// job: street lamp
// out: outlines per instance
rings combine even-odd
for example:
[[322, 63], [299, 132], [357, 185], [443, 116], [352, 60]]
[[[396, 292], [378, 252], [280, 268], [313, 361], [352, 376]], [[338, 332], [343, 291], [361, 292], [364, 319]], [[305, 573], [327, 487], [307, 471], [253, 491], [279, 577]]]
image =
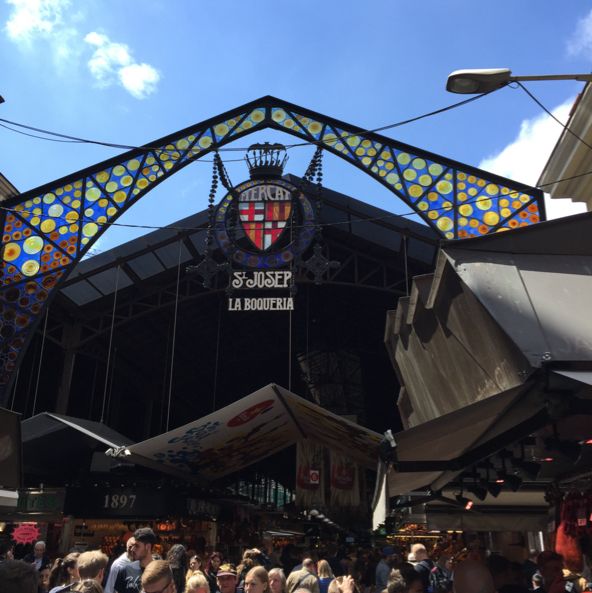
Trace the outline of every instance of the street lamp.
[[498, 68], [496, 69], [472, 69], [458, 70], [451, 73], [448, 77], [446, 86], [446, 90], [453, 93], [466, 94], [474, 94], [490, 92], [506, 86], [509, 82], [528, 81], [567, 80], [572, 80], [592, 82], [592, 74], [569, 74], [547, 75], [521, 76], [512, 76], [511, 70], [506, 68]]

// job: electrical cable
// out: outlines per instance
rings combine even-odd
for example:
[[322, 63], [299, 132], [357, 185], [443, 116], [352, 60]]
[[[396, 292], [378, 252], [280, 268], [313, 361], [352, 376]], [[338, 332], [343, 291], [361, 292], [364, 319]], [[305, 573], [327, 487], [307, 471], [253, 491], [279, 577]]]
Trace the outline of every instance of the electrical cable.
[[[188, 227], [145, 225], [110, 222], [108, 221], [100, 223], [91, 218], [83, 217], [80, 222], [92, 222], [101, 227], [115, 226], [129, 228], [135, 228], [153, 230], [172, 230], [180, 232], [203, 232], [207, 231], [207, 227]], [[414, 210], [398, 214], [394, 213], [376, 217], [360, 218], [356, 220], [347, 220], [323, 223], [317, 225], [322, 228], [334, 227], [359, 223], [374, 222], [396, 218], [406, 218], [415, 215], [419, 215], [419, 211]], [[479, 196], [473, 200], [467, 200], [456, 206], [452, 205], [431, 209], [430, 212], [451, 212], [463, 206], [475, 204], [491, 198], [484, 196]], [[2, 206], [0, 206], [0, 210], [20, 215], [21, 213], [32, 214], [32, 211], [19, 210]], [[513, 190], [508, 193], [506, 197], [510, 197], [512, 194], [522, 193], [517, 191]], [[469, 220], [480, 220], [469, 215], [463, 216]], [[67, 220], [66, 217], [51, 217], [55, 220]], [[303, 228], [307, 225], [294, 225], [294, 229]]]
[[[0, 118], [0, 122], [7, 125], [2, 126], [11, 131], [30, 135], [8, 127], [8, 125], [18, 127], [49, 136], [54, 136], [57, 138], [46, 138], [39, 136], [30, 136], [48, 141], [71, 142], [91, 144], [113, 148], [128, 150], [157, 151], [163, 153], [175, 153], [180, 151], [176, 150], [167, 150], [160, 147], [130, 145], [89, 139], [62, 133], [52, 131], [9, 120], [4, 118]], [[346, 135], [340, 138], [346, 139], [352, 136], [363, 135], [395, 128], [455, 109], [464, 105], [475, 101], [489, 94], [494, 91], [489, 91], [429, 112], [391, 124]], [[322, 144], [320, 141], [310, 141], [286, 145], [286, 150], [297, 147]], [[217, 150], [227, 152], [245, 151], [248, 149], [241, 147], [222, 147]]]
[[[159, 230], [163, 229], [180, 231], [181, 232], [197, 232], [207, 230], [204, 228], [129, 224], [105, 221], [104, 223], [95, 223], [101, 226], [117, 226], [127, 228], [134, 228], [152, 230]], [[415, 210], [398, 214], [394, 213], [379, 217], [373, 217], [364, 219], [333, 222], [320, 224], [321, 227], [338, 226], [344, 224], [350, 224], [358, 222], [370, 222], [383, 220], [387, 220], [393, 218], [403, 218], [420, 214]], [[425, 114], [421, 116], [379, 128], [369, 131], [378, 131], [404, 124], [413, 121], [460, 106], [490, 93], [484, 93], [439, 110]], [[587, 143], [553, 115], [551, 111], [544, 106], [524, 85], [518, 83], [521, 88], [535, 101], [537, 105], [556, 121], [566, 130], [571, 133], [587, 147], [592, 148], [592, 146]], [[592, 171], [585, 172], [573, 175], [542, 184], [535, 186], [540, 189], [560, 183], [590, 175], [592, 175]], [[479, 196], [474, 200], [468, 200], [456, 206], [456, 208], [466, 205], [473, 204], [488, 198]], [[448, 206], [429, 210], [438, 212], [455, 210], [455, 206]], [[0, 210], [17, 213], [26, 211], [21, 211], [11, 208], [0, 206]], [[522, 192], [516, 190], [511, 190], [506, 197], [510, 197]], [[314, 143], [300, 143], [291, 147], [316, 144]], [[80, 139], [73, 139], [72, 137], [71, 141], [80, 142], [93, 142]], [[215, 162], [216, 158], [208, 161], [201, 160], [203, 162]], [[95, 222], [94, 220], [87, 218], [82, 219], [91, 222]], [[465, 216], [469, 220], [475, 219], [475, 217]], [[244, 160], [242, 159], [230, 160], [231, 162]], [[63, 217], [54, 217], [57, 219], [63, 219]], [[24, 126], [32, 129], [36, 129], [29, 126]], [[0, 121], [8, 121], [1, 118]], [[47, 133], [52, 133], [41, 130], [40, 131]], [[19, 126], [13, 122], [9, 122]], [[295, 228], [299, 228], [297, 224]]]
[[172, 393], [174, 373], [174, 365], [176, 341], [177, 326], [178, 314], [179, 294], [181, 267], [182, 248], [183, 242], [179, 241], [177, 273], [175, 299], [173, 329], [171, 352], [171, 357], [169, 379], [168, 400], [166, 422], [166, 431], [169, 431], [171, 407]]
[[[495, 91], [488, 91], [488, 92], [480, 94], [439, 109], [395, 123], [372, 129], [366, 130], [362, 132], [349, 134], [340, 138], [342, 139], [346, 139], [353, 136], [374, 133], [403, 126], [426, 118], [446, 112], [477, 100]], [[286, 146], [292, 148], [310, 145], [320, 145], [321, 141], [313, 141], [315, 142], [297, 143]]]
[[105, 381], [101, 414], [100, 423], [103, 423], [104, 419], [107, 394], [112, 347], [114, 327], [118, 293], [119, 277], [120, 265], [118, 265], [116, 269], [115, 284], [114, 296], [110, 331], [107, 356], [106, 367]]
[[573, 136], [588, 148], [592, 150], [592, 145], [587, 142], [580, 136], [572, 130], [570, 129], [568, 125], [562, 122], [524, 85], [521, 82], [517, 81], [517, 85], [548, 115], [555, 121], [567, 132]]
[[[117, 148], [152, 150], [163, 152], [179, 152], [177, 151], [168, 151], [153, 147], [141, 147], [90, 140], [50, 131], [0, 118], [0, 121], [42, 133], [58, 136], [67, 139], [57, 141], [95, 144]], [[469, 98], [445, 107], [399, 122], [342, 137], [343, 140], [352, 135], [361, 135], [385, 130], [411, 123], [467, 104], [493, 92], [489, 91]], [[564, 124], [520, 82], [517, 83], [532, 100], [567, 131], [573, 135], [586, 146], [592, 149], [592, 145], [589, 144]], [[200, 229], [186, 229], [175, 227], [167, 227], [147, 225], [137, 225], [105, 222], [101, 224], [133, 228], [142, 228], [150, 230], [156, 230], [164, 228], [172, 230], [202, 230]], [[586, 172], [536, 186], [540, 189], [565, 181], [574, 179], [592, 174], [592, 171]], [[319, 144], [319, 141], [299, 143], [286, 146], [286, 149]], [[22, 132], [1, 124], [5, 129], [42, 139], [48, 139]], [[234, 147], [230, 148], [221, 148], [216, 151], [228, 151], [247, 150], [243, 148]], [[415, 211], [391, 216], [398, 217], [405, 217], [418, 213]], [[197, 159], [201, 162], [215, 162], [217, 158], [212, 159]], [[226, 162], [241, 162], [245, 159], [227, 159]], [[512, 191], [507, 196], [520, 192]], [[468, 201], [463, 204], [475, 203]], [[434, 209], [438, 211], [443, 209]]]
[[12, 411], [14, 410], [14, 406], [15, 402], [16, 394], [18, 383], [20, 372], [20, 366], [21, 365], [17, 366], [15, 379], [13, 389], [11, 404], [9, 409]]
[[32, 134], [15, 129], [5, 124], [0, 123], [0, 127], [2, 127], [10, 131], [29, 137], [38, 139], [51, 141], [65, 143], [82, 143], [82, 141], [76, 140], [64, 140], [48, 138], [34, 134]]
[[[0, 117], [0, 126], [10, 131], [43, 140], [71, 143], [79, 143], [94, 144], [114, 148], [134, 150], [156, 151], [162, 153], [171, 153], [174, 161], [177, 157], [173, 155], [179, 150], [168, 150], [157, 147], [128, 145], [88, 139], [50, 131], [5, 119]], [[402, 126], [460, 107], [477, 100], [493, 92], [489, 91], [427, 113], [395, 123], [342, 136], [339, 140], [345, 140], [352, 136], [378, 132]], [[589, 144], [562, 122], [530, 91], [520, 82], [515, 82], [542, 110], [555, 120], [565, 130], [576, 138], [586, 146], [592, 149], [592, 145]], [[541, 188], [592, 174], [592, 170], [558, 180], [535, 186]], [[8, 124], [19, 127], [58, 137], [60, 139], [46, 138], [16, 130], [4, 124]], [[311, 141], [286, 145], [286, 149], [315, 145], [319, 145], [320, 141]], [[225, 152], [244, 151], [248, 149], [241, 147], [222, 147], [216, 150]], [[243, 162], [244, 158], [239, 159], [226, 159], [226, 162]], [[214, 162], [214, 159], [195, 159], [201, 162]]]
[[32, 412], [32, 416], [35, 416], [37, 399], [40, 380], [41, 370], [43, 359], [44, 350], [46, 338], [47, 327], [49, 312], [49, 306], [47, 306], [45, 318], [42, 335], [41, 347], [37, 372], [36, 382], [35, 386], [34, 397]]
[[540, 189], [560, 183], [571, 180], [576, 179], [590, 175], [592, 175], [592, 170], [566, 177], [556, 180], [535, 186], [536, 188]]

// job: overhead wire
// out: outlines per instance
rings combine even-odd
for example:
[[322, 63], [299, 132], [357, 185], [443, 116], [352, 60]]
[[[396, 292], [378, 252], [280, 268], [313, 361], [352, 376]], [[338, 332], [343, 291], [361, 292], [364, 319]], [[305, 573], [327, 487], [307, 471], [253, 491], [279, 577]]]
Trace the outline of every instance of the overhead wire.
[[[53, 131], [9, 120], [5, 118], [0, 118], [1, 126], [11, 131], [47, 141], [70, 142], [89, 144], [128, 150], [156, 151], [167, 153], [176, 153], [177, 149], [171, 150], [156, 146], [142, 146], [110, 142], [85, 138]], [[352, 136], [363, 135], [392, 129], [449, 111], [475, 101], [494, 91], [489, 91], [454, 103], [408, 119], [375, 128], [363, 130], [342, 136], [342, 140]], [[286, 149], [321, 144], [321, 141], [315, 140], [285, 145]], [[49, 136], [55, 136], [55, 138], [49, 138], [30, 134], [14, 129], [8, 126], [14, 126]], [[246, 147], [221, 147], [217, 150], [226, 152], [247, 151]]]
[[25, 132], [24, 131], [12, 128], [8, 125], [0, 123], [0, 127], [2, 127], [8, 130], [28, 137], [58, 142], [65, 143], [81, 143], [81, 140], [67, 140], [47, 138], [39, 135]]
[[[124, 223], [106, 221], [100, 223], [89, 217], [83, 216], [81, 222], [91, 222], [104, 227], [112, 226], [152, 230], [172, 230], [180, 232], [197, 232], [206, 231], [207, 227], [183, 227], [172, 225], [151, 225]], [[319, 223], [319, 227], [323, 228], [369, 222], [375, 222], [397, 218], [407, 218], [407, 217], [421, 214], [416, 209], [401, 213], [391, 213], [381, 216], [329, 222], [323, 223]], [[425, 212], [453, 212], [463, 206], [476, 204], [492, 199], [488, 196], [480, 195], [474, 199], [464, 201], [456, 206], [452, 204], [431, 209]], [[33, 215], [33, 211], [23, 210], [18, 210], [0, 205], [0, 210], [20, 215], [25, 214]], [[504, 197], [508, 198], [519, 193], [523, 193], [516, 190], [511, 190]], [[63, 216], [58, 216], [51, 219], [67, 221], [69, 224], [73, 224]], [[295, 224], [293, 228], [303, 228], [307, 225], [301, 225]], [[474, 217], [462, 215], [468, 219], [473, 219]]]
[[[50, 141], [69, 143], [78, 143], [91, 144], [114, 148], [129, 150], [155, 151], [161, 153], [171, 153], [173, 160], [180, 158], [178, 149], [169, 149], [148, 145], [142, 146], [110, 142], [85, 138], [53, 131], [12, 121], [5, 118], [0, 118], [0, 126], [10, 131], [34, 138]], [[341, 141], [346, 140], [350, 137], [380, 132], [405, 125], [452, 110], [478, 100], [501, 89], [497, 88], [468, 98], [414, 117], [390, 124], [344, 135], [340, 137]], [[592, 149], [592, 146], [562, 122], [530, 91], [519, 81], [514, 83], [521, 88], [533, 101], [569, 133], [575, 137], [587, 147]], [[318, 140], [302, 142], [284, 145], [286, 149], [324, 144]], [[249, 148], [241, 147], [219, 147], [216, 151], [227, 152], [245, 151]], [[16, 126], [50, 136], [54, 136], [57, 138], [50, 138], [24, 132], [10, 127]], [[226, 162], [239, 162], [245, 159], [226, 159]], [[507, 84], [500, 88], [513, 87], [513, 84]], [[199, 159], [200, 162], [211, 162], [213, 160]], [[592, 173], [587, 171], [586, 175]]]
[[555, 116], [555, 114], [544, 105], [525, 85], [518, 81], [515, 83], [549, 116], [561, 126], [565, 131], [573, 136], [584, 145], [588, 148], [592, 150], [592, 145], [587, 142], [579, 135], [575, 132], [566, 124], [565, 124]]
[[[87, 143], [119, 148], [154, 150], [161, 150], [154, 147], [141, 147], [90, 140], [41, 129], [0, 118], [0, 122], [4, 122], [13, 125], [64, 138], [63, 142]], [[461, 106], [488, 95], [494, 91], [489, 91], [439, 109], [399, 122], [357, 133], [351, 135], [361, 135], [381, 131], [414, 122]], [[206, 231], [205, 227], [181, 227], [170, 225], [150, 225], [123, 223], [107, 221], [100, 223], [90, 218], [83, 217], [82, 221], [93, 222], [99, 226], [112, 226], [151, 230], [173, 230], [181, 232]], [[400, 213], [393, 213], [378, 217], [362, 218], [355, 220], [347, 220], [320, 224], [321, 227], [337, 226], [345, 224], [349, 225], [359, 222], [371, 222], [396, 218], [404, 218], [420, 214], [417, 210]], [[564, 124], [519, 81], [518, 84], [535, 103], [566, 130], [576, 137], [583, 144], [592, 149], [592, 145], [589, 144]], [[491, 198], [480, 196], [473, 200], [466, 200], [461, 204], [444, 206], [430, 209], [429, 211], [448, 212], [454, 211], [463, 206], [477, 203]], [[540, 189], [566, 181], [592, 175], [592, 171], [588, 171], [534, 186]], [[318, 141], [287, 145], [286, 148], [292, 148], [310, 145], [319, 145]], [[33, 213], [22, 210], [0, 206], [0, 210], [17, 213]], [[511, 190], [505, 197], [510, 197], [519, 193], [524, 193], [517, 190]], [[0, 126], [12, 131], [29, 135], [23, 132], [11, 128], [0, 123]], [[247, 150], [244, 148], [219, 148], [216, 152], [224, 150]], [[225, 162], [235, 162], [245, 160], [241, 159], [225, 159]], [[214, 162], [215, 160], [198, 159], [202, 162]], [[31, 135], [37, 138], [51, 140], [51, 139]], [[463, 216], [470, 220], [476, 218], [469, 216]], [[52, 218], [65, 220], [64, 216]], [[298, 224], [293, 228], [299, 228]]]
[[[162, 153], [170, 153], [172, 159], [177, 161], [180, 157], [178, 149], [170, 150], [162, 147], [140, 146], [88, 139], [52, 131], [9, 120], [4, 118], [0, 118], [0, 126], [10, 131], [43, 140], [71, 143], [95, 144], [107, 147], [134, 150], [156, 151]], [[482, 93], [438, 109], [404, 120], [390, 124], [345, 135], [340, 137], [340, 142], [352, 136], [374, 133], [406, 125], [462, 106], [477, 100], [500, 89]], [[592, 146], [562, 122], [530, 91], [520, 82], [515, 83], [546, 113], [551, 117], [569, 133], [575, 137], [587, 147], [592, 149]], [[541, 188], [592, 174], [592, 170], [565, 178], [535, 186]], [[287, 150], [299, 147], [311, 146], [323, 144], [319, 141], [309, 141], [291, 144], [284, 146]], [[19, 127], [56, 137], [58, 138], [48, 138], [24, 132], [10, 127], [6, 124]], [[223, 152], [247, 151], [245, 147], [219, 147], [216, 152]], [[213, 163], [215, 159], [202, 159], [195, 159], [199, 162]], [[238, 159], [225, 159], [225, 162], [243, 162], [244, 158]], [[503, 87], [509, 86], [513, 87], [512, 83]], [[145, 227], [149, 228], [160, 228], [158, 227]]]

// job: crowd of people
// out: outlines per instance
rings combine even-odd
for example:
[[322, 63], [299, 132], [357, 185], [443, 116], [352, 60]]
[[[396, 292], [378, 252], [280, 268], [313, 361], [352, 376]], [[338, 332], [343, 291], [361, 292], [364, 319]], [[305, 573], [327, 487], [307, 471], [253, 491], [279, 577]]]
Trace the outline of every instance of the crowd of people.
[[499, 554], [486, 554], [483, 547], [470, 548], [460, 560], [444, 550], [434, 550], [438, 556], [431, 558], [424, 544], [414, 543], [408, 551], [388, 546], [378, 550], [372, 548], [339, 550], [330, 546], [324, 551], [300, 550], [294, 546], [286, 546], [281, 554], [274, 552], [267, 554], [256, 548], [245, 550], [237, 566], [219, 552], [212, 552], [204, 558], [181, 544], [172, 544], [164, 559], [154, 552], [157, 538], [151, 528], [139, 528], [126, 542], [125, 551], [110, 560], [101, 550], [70, 553], [50, 564], [44, 542], [36, 542], [32, 554], [16, 561], [8, 551], [0, 561], [0, 593], [65, 593], [69, 591], [87, 593], [529, 593], [583, 593], [592, 589], [588, 580], [581, 575], [565, 570], [561, 556], [551, 551], [539, 553], [535, 563], [530, 559], [522, 563], [511, 562]]

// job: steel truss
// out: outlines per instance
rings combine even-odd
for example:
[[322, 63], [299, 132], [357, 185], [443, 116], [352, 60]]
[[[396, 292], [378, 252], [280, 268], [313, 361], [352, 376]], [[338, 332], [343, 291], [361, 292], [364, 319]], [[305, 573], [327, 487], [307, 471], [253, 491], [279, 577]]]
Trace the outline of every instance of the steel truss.
[[76, 264], [108, 227], [150, 190], [190, 163], [250, 133], [267, 128], [280, 130], [328, 150], [368, 174], [401, 199], [443, 237], [450, 239], [481, 235], [535, 223], [545, 217], [542, 191], [535, 189], [339, 121], [272, 97], [267, 96], [168, 136], [4, 201], [0, 210], [0, 224], [3, 228], [0, 297], [0, 404], [4, 403], [16, 370], [36, 327], [52, 297]]

